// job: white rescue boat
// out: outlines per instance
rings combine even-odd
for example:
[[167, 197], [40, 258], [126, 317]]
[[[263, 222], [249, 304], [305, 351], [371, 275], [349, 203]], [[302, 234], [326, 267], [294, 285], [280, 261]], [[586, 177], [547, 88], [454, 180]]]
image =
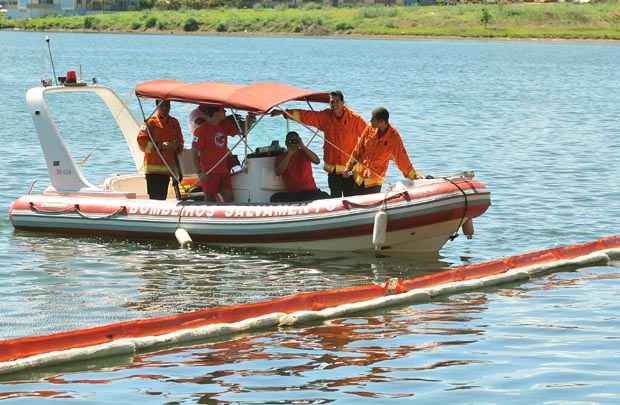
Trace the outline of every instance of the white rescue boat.
[[[299, 250], [349, 251], [378, 250], [403, 253], [436, 252], [461, 228], [472, 234], [471, 220], [483, 214], [490, 205], [490, 193], [484, 183], [474, 180], [471, 171], [448, 177], [399, 182], [376, 194], [285, 204], [269, 203], [271, 195], [284, 190], [284, 184], [273, 168], [278, 147], [264, 147], [246, 155], [242, 168], [232, 175], [234, 203], [208, 203], [187, 199], [177, 200], [171, 190], [167, 201], [148, 200], [142, 167], [143, 155], [136, 140], [141, 122], [135, 119], [128, 107], [114, 91], [105, 86], [84, 84], [38, 87], [28, 90], [27, 100], [47, 164], [50, 184], [41, 194], [26, 194], [12, 203], [8, 215], [16, 230], [55, 232], [79, 235], [104, 235], [141, 239], [175, 239], [175, 233], [184, 235], [182, 243], [191, 240], [215, 245], [260, 247]], [[85, 93], [95, 93], [107, 106], [123, 134], [136, 167], [135, 173], [110, 176], [100, 185], [90, 184], [69, 152], [52, 118], [46, 98], [51, 93]], [[269, 116], [269, 111], [289, 101], [327, 101], [328, 93], [313, 92], [278, 83], [264, 83], [244, 86], [214, 83], [194, 85], [193, 97], [172, 97], [173, 91], [161, 92], [160, 98], [189, 103], [216, 103], [230, 109], [252, 112], [262, 117]], [[187, 148], [179, 158], [183, 174], [188, 179], [196, 176], [190, 152]], [[142, 90], [152, 83], [171, 89], [184, 83], [159, 81], [143, 84]]]

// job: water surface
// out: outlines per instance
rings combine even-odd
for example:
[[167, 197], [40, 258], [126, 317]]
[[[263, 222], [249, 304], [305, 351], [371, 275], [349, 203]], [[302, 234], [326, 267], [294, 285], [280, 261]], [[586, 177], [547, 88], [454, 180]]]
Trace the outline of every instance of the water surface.
[[[368, 119], [374, 106], [385, 105], [416, 167], [426, 174], [443, 175], [471, 168], [492, 190], [493, 206], [475, 223], [476, 239], [450, 241], [436, 257], [380, 258], [342, 253], [316, 254], [199, 247], [191, 251], [178, 250], [174, 244], [14, 233], [6, 215], [0, 215], [0, 338], [45, 333], [215, 306], [258, 301], [298, 292], [381, 282], [390, 277], [412, 277], [447, 267], [620, 233], [620, 118], [620, 45], [609, 43], [465, 41], [417, 41], [52, 34], [56, 70], [62, 72], [82, 66], [83, 74], [117, 90], [136, 114], [140, 111], [131, 90], [137, 82], [154, 79], [240, 82], [279, 81], [313, 89], [342, 89], [349, 105]], [[126, 358], [101, 360], [12, 377], [0, 385], [1, 399], [52, 402], [60, 398], [92, 403], [213, 403], [217, 401], [253, 403], [404, 402], [527, 403], [614, 403], [620, 401], [618, 265], [561, 273], [502, 288], [457, 295], [427, 304], [401, 307], [300, 328], [283, 329]], [[5, 109], [0, 132], [3, 180], [0, 184], [0, 204], [5, 208], [37, 179], [36, 191], [45, 188], [46, 169], [24, 98], [26, 90], [50, 75], [44, 34], [0, 32], [0, 91]], [[118, 133], [92, 98], [57, 98], [50, 103], [73, 154], [80, 159], [92, 154], [83, 167], [88, 178], [97, 184], [109, 173], [132, 171], [131, 162]], [[252, 147], [284, 139], [284, 121], [267, 119], [257, 128]], [[187, 107], [173, 105], [173, 112], [186, 128]], [[388, 181], [397, 181], [402, 175], [390, 166]], [[326, 190], [326, 178], [316, 169], [317, 184]], [[314, 142], [312, 148], [320, 153], [321, 142]]]

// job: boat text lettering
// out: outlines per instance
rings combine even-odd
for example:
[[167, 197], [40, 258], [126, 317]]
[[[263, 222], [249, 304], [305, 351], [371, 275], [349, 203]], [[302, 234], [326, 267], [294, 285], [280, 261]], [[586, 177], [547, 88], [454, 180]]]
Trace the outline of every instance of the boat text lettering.
[[242, 207], [238, 206], [216, 209], [218, 207], [205, 206], [201, 205], [180, 207], [181, 206], [167, 207], [163, 207], [143, 205], [135, 205], [128, 207], [128, 213], [133, 214], [149, 216], [172, 216], [193, 217], [246, 218], [278, 217], [315, 214], [326, 211], [330, 212], [337, 208], [337, 204], [332, 203], [321, 206], [301, 206], [271, 205]]

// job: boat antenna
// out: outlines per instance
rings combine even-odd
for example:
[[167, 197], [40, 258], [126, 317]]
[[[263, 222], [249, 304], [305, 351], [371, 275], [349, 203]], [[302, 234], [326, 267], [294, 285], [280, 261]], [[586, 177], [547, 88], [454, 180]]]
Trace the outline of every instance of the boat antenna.
[[49, 36], [46, 36], [45, 39], [47, 45], [50, 58], [53, 76], [55, 85], [58, 85], [57, 77], [55, 71], [54, 62], [52, 53], [51, 49], [50, 40]]

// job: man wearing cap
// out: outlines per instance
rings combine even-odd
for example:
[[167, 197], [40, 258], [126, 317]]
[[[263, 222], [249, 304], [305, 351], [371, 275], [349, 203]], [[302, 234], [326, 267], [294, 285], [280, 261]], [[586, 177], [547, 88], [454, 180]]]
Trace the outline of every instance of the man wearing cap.
[[[330, 108], [320, 111], [315, 111], [296, 109], [286, 110], [286, 115], [303, 124], [317, 128], [324, 132], [324, 169], [328, 174], [328, 183], [332, 198], [353, 195], [353, 179], [342, 176], [345, 166], [358, 139], [367, 124], [362, 117], [348, 108], [344, 103], [344, 97], [342, 91], [331, 91], [330, 96]], [[282, 110], [275, 110], [271, 113], [274, 116], [283, 114]]]

